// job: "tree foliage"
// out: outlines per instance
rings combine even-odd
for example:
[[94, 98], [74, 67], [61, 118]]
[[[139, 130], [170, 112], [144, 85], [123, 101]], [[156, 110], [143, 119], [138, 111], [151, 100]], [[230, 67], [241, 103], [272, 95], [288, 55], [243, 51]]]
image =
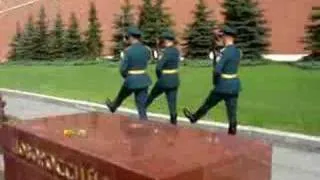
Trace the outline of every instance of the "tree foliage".
[[17, 52], [17, 48], [19, 48], [19, 44], [21, 41], [22, 33], [21, 29], [20, 24], [18, 21], [16, 24], [16, 32], [10, 44], [10, 51], [8, 57], [11, 60], [17, 60], [21, 58], [21, 55]]
[[89, 16], [88, 23], [89, 21], [88, 28], [88, 29], [85, 34], [85, 42], [87, 55], [90, 57], [98, 57], [101, 55], [103, 47], [103, 43], [101, 38], [102, 34], [101, 25], [98, 19], [97, 15], [97, 11], [94, 3], [92, 1], [90, 4]]
[[50, 57], [53, 59], [60, 59], [64, 57], [64, 39], [65, 31], [63, 22], [60, 14], [58, 13], [55, 20], [54, 26], [50, 33]]
[[17, 54], [22, 58], [20, 59], [31, 60], [34, 56], [35, 50], [35, 46], [36, 48], [34, 41], [35, 43], [36, 29], [34, 23], [33, 16], [31, 15], [29, 15], [27, 23], [25, 25], [24, 30], [21, 37], [16, 50]]
[[306, 44], [305, 49], [311, 52], [310, 57], [314, 60], [320, 61], [320, 7], [313, 7], [312, 10], [310, 17], [311, 24], [310, 24], [306, 27], [305, 44]]
[[208, 9], [204, 1], [205, 0], [198, 0], [196, 4], [196, 8], [193, 14], [194, 19], [192, 23], [188, 24], [186, 29], [185, 32], [184, 39], [185, 43], [183, 45], [185, 53], [186, 56], [190, 58], [207, 58], [209, 54], [213, 47], [213, 27], [215, 26], [216, 22], [211, 17], [212, 11]]
[[36, 23], [35, 29], [34, 44], [34, 52], [32, 58], [32, 59], [37, 60], [47, 60], [50, 58], [49, 55], [49, 42], [48, 25], [46, 17], [45, 8], [42, 6], [41, 6], [38, 19]]
[[269, 44], [268, 40], [269, 36], [269, 29], [267, 26], [267, 22], [264, 17], [263, 12], [259, 7], [258, 1], [250, 0], [224, 0], [222, 6], [224, 9], [223, 13], [225, 17], [225, 24], [236, 29], [238, 34], [237, 35], [236, 43], [243, 53], [243, 59], [254, 60], [258, 60], [262, 58], [262, 54], [267, 53]]
[[71, 13], [70, 18], [70, 20], [68, 28], [66, 34], [64, 47], [65, 57], [70, 59], [75, 58], [80, 58], [84, 57], [85, 53], [85, 48], [84, 43], [81, 38], [81, 34], [79, 28], [78, 21], [76, 17], [75, 13]]
[[171, 18], [171, 15], [167, 12], [168, 8], [164, 7], [164, 0], [156, 0], [154, 4], [152, 0], [143, 0], [143, 4], [140, 8], [139, 21], [138, 25], [139, 27], [143, 32], [143, 42], [151, 48], [153, 49], [157, 49], [157, 42], [161, 33], [162, 32], [166, 29], [172, 29], [173, 22]]
[[132, 10], [133, 12], [133, 6], [130, 2], [130, 0], [125, 0], [124, 6], [123, 4], [121, 7], [121, 13], [115, 15], [114, 27], [115, 31], [112, 38], [114, 45], [112, 49], [113, 53], [116, 58], [118, 58], [120, 57], [120, 53], [126, 48], [126, 43], [125, 45], [124, 37], [127, 31], [127, 28], [133, 25], [134, 25], [134, 16]]

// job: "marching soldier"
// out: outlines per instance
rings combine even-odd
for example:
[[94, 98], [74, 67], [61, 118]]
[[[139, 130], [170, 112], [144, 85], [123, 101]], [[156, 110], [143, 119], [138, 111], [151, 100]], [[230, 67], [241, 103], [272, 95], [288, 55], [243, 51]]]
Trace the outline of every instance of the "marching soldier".
[[204, 116], [210, 109], [218, 104], [221, 100], [225, 101], [229, 123], [229, 128], [228, 133], [235, 136], [237, 129], [237, 105], [238, 95], [241, 89], [240, 80], [237, 74], [240, 60], [241, 54], [240, 50], [234, 45], [234, 41], [236, 36], [236, 31], [226, 25], [223, 29], [223, 39], [225, 47], [222, 53], [221, 59], [218, 61], [214, 71], [214, 83], [215, 87], [210, 93], [203, 105], [194, 113], [191, 113], [186, 107], [183, 111], [185, 115], [190, 121], [192, 123], [196, 123], [198, 119]]
[[111, 112], [114, 113], [117, 109], [127, 97], [134, 93], [135, 97], [135, 101], [138, 111], [139, 116], [141, 120], [147, 120], [147, 116], [145, 106], [148, 94], [148, 88], [151, 84], [151, 80], [146, 71], [147, 65], [151, 55], [149, 49], [140, 42], [140, 40], [142, 33], [138, 28], [134, 27], [129, 27], [127, 34], [127, 39], [131, 45], [124, 51], [124, 56], [122, 60], [120, 68], [120, 72], [123, 78], [124, 78], [124, 82], [114, 102], [109, 99], [106, 100], [106, 104]]
[[179, 80], [178, 71], [180, 54], [178, 50], [175, 46], [175, 37], [173, 33], [169, 31], [165, 31], [167, 32], [162, 33], [161, 38], [165, 47], [163, 54], [161, 58], [156, 67], [156, 74], [158, 79], [156, 83], [148, 97], [146, 105], [146, 109], [153, 101], [153, 100], [163, 93], [165, 93], [167, 100], [170, 113], [170, 123], [176, 125], [177, 123], [177, 114], [176, 105], [178, 88], [179, 84]]

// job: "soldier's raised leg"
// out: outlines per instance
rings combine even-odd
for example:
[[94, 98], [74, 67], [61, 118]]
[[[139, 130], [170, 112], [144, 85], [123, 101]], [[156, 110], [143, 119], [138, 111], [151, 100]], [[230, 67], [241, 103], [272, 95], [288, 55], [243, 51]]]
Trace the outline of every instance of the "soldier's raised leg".
[[153, 88], [148, 96], [145, 107], [148, 108], [153, 101], [155, 99], [165, 91], [161, 88], [157, 86], [159, 85], [156, 84]]
[[205, 101], [195, 113], [192, 113], [186, 108], [183, 109], [183, 112], [188, 119], [189, 119], [191, 123], [195, 123], [202, 117], [213, 107], [217, 105], [223, 98], [223, 96], [219, 93], [217, 93], [213, 91], [211, 91], [209, 95]]
[[110, 112], [114, 113], [117, 109], [127, 97], [131, 95], [133, 91], [129, 89], [124, 86], [122, 86], [117, 96], [114, 101], [112, 101], [108, 98], [106, 101], [106, 104], [110, 111]]

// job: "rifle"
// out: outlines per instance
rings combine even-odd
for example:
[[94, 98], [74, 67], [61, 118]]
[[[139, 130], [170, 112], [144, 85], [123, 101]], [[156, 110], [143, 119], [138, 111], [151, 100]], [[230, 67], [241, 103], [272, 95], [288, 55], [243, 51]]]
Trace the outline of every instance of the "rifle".
[[216, 84], [217, 78], [215, 73], [215, 69], [217, 64], [218, 57], [220, 53], [220, 52], [223, 47], [221, 44], [221, 33], [219, 29], [214, 29], [213, 36], [213, 43], [212, 47], [213, 46], [212, 50], [213, 54], [213, 67], [212, 78], [213, 84]]

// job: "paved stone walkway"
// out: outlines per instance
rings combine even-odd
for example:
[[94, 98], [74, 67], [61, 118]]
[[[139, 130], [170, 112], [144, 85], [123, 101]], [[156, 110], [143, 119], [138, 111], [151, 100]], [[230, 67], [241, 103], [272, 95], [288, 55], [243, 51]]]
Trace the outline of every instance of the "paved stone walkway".
[[32, 98], [25, 98], [14, 96], [10, 97], [6, 96], [4, 96], [5, 101], [7, 102], [7, 106], [5, 110], [5, 113], [12, 116], [16, 117], [20, 119], [25, 119], [29, 120], [30, 119], [48, 116], [53, 115], [59, 115], [72, 114], [76, 113], [85, 112], [84, 110], [77, 109], [66, 106], [63, 106], [51, 103], [43, 102], [31, 99]]
[[[273, 147], [272, 179], [273, 180], [319, 180], [320, 174], [320, 153], [309, 152], [282, 147]], [[71, 114], [73, 113], [86, 112], [83, 109], [71, 108], [67, 106], [52, 104], [54, 103], [46, 103], [36, 100], [29, 98], [25, 98], [12, 96], [5, 96], [8, 106], [6, 112], [10, 115], [23, 119], [29, 119], [53, 115]], [[3, 162], [0, 163], [0, 168], [3, 167]]]

